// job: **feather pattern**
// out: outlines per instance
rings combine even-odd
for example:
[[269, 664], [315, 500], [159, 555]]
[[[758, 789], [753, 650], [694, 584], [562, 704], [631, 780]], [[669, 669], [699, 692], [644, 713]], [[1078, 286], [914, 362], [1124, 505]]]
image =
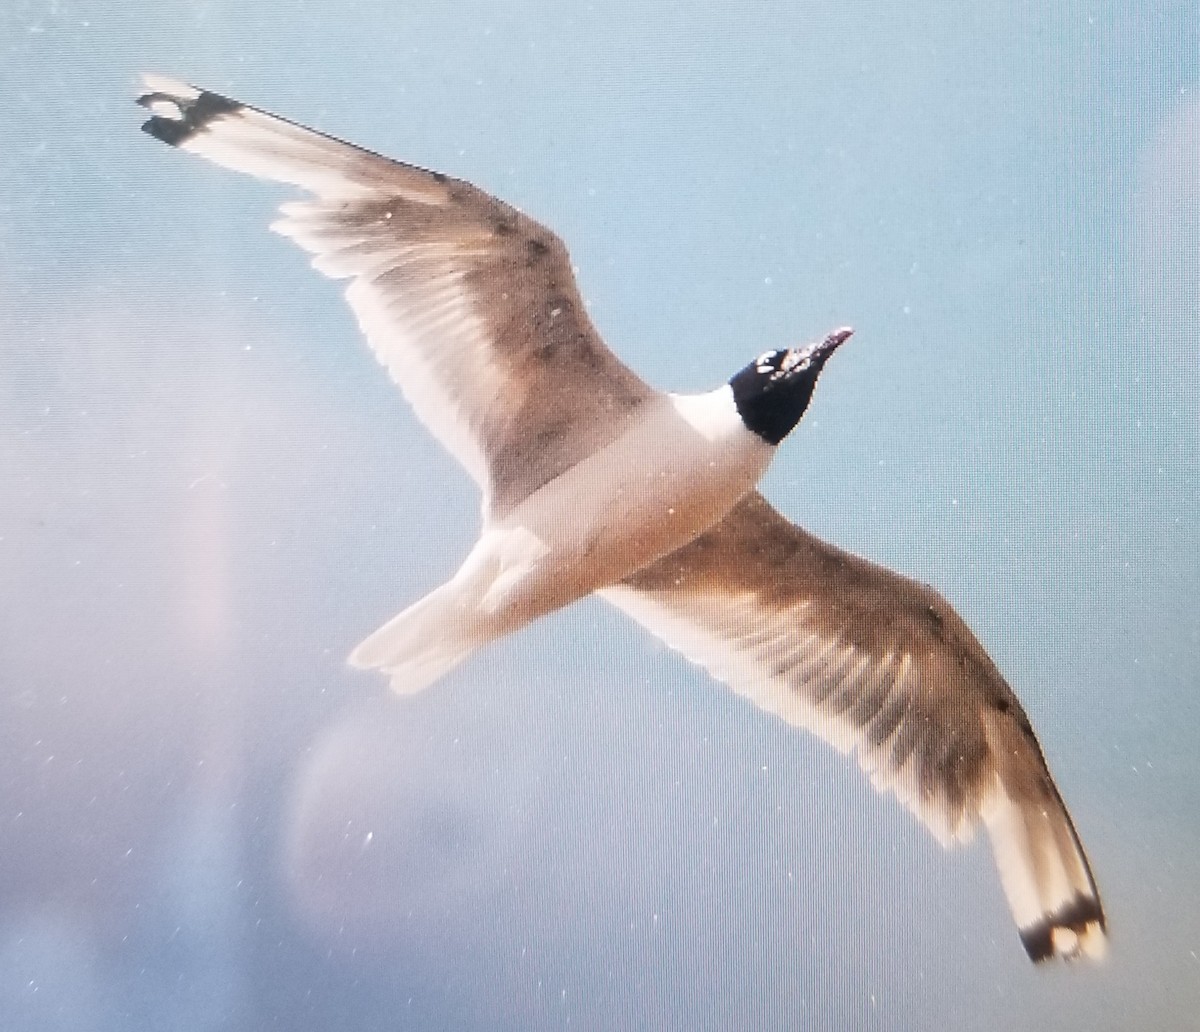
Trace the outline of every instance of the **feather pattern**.
[[756, 492], [745, 497], [723, 521], [691, 543], [600, 594], [661, 638], [762, 708], [823, 738], [844, 753], [853, 752], [877, 789], [892, 792], [945, 845], [969, 839], [981, 820], [987, 828], [1004, 889], [1027, 951], [1036, 960], [1104, 949], [1105, 919], [1088, 861], [1021, 705], [979, 642], [950, 606], [931, 589], [827, 545], [788, 522]]
[[142, 128], [160, 139], [232, 169], [297, 186], [313, 195], [312, 199], [284, 204], [273, 228], [313, 255], [313, 266], [330, 278], [351, 280], [345, 295], [370, 345], [417, 414], [482, 488], [485, 516], [500, 518], [535, 490], [618, 437], [643, 403], [659, 396], [610, 352], [593, 328], [577, 289], [566, 249], [552, 231], [468, 183], [390, 159], [227, 98], [158, 76], [148, 76], [140, 102], [154, 113]]

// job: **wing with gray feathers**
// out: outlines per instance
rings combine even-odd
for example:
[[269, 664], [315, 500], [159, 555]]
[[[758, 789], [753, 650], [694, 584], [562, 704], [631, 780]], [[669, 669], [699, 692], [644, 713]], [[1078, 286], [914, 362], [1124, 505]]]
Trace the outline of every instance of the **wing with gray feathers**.
[[610, 353], [591, 324], [576, 286], [565, 247], [550, 230], [469, 184], [384, 157], [211, 92], [156, 76], [145, 76], [147, 91], [138, 101], [155, 114], [142, 127], [156, 138], [235, 170], [303, 188], [313, 199], [286, 204], [273, 228], [314, 255], [314, 267], [331, 277], [351, 279], [345, 295], [374, 351], [420, 417], [483, 488], [485, 511], [500, 516], [537, 488], [618, 436], [626, 418], [655, 392]]
[[761, 707], [857, 756], [876, 787], [893, 792], [945, 844], [970, 837], [980, 818], [987, 827], [1002, 883], [1025, 947], [1034, 960], [1104, 951], [1105, 919], [1088, 861], [1021, 705], [973, 634], [944, 599], [928, 588], [819, 541], [782, 518], [758, 493], [751, 493], [714, 529], [602, 595], [659, 637]]

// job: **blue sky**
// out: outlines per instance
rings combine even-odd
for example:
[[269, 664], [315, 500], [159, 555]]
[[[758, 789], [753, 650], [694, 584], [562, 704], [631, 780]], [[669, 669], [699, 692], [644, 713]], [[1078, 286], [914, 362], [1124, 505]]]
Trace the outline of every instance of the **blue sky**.
[[[0, 17], [0, 661], [7, 687], [0, 705], [0, 1007], [8, 1028], [729, 1028], [1185, 1028], [1200, 1008], [1200, 762], [1197, 758], [1200, 416], [1197, 23], [1189, 4], [960, 5], [308, 3], [8, 3]], [[833, 751], [754, 710], [598, 603], [586, 602], [498, 644], [421, 697], [398, 701], [342, 659], [367, 632], [451, 573], [477, 533], [475, 488], [418, 424], [363, 346], [338, 290], [265, 226], [286, 193], [154, 145], [130, 102], [144, 69], [182, 77], [392, 155], [474, 181], [549, 224], [568, 242], [593, 319], [619, 355], [654, 384], [681, 390], [715, 386], [762, 349], [856, 326], [763, 488], [782, 511], [824, 537], [937, 585], [971, 623], [1027, 706], [1092, 857], [1112, 920], [1113, 952], [1103, 969], [1034, 971], [1020, 950], [984, 843], [947, 854]]]

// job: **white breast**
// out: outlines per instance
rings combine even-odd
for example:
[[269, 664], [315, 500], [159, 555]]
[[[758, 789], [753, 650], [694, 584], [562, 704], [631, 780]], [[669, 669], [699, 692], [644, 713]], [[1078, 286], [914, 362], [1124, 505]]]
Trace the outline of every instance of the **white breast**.
[[546, 552], [527, 586], [559, 604], [619, 580], [693, 539], [717, 522], [763, 475], [776, 449], [743, 425], [728, 387], [698, 396], [669, 395], [647, 408], [620, 438], [533, 493], [501, 522], [508, 527], [522, 527], [545, 544]]

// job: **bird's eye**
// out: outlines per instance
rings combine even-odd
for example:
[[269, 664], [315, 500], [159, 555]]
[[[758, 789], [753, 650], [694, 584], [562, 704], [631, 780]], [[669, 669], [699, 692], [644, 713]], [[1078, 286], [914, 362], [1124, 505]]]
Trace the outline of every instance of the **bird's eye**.
[[780, 353], [777, 349], [761, 354], [756, 361], [756, 371], [761, 374], [766, 374], [773, 373], [778, 371], [778, 360]]

